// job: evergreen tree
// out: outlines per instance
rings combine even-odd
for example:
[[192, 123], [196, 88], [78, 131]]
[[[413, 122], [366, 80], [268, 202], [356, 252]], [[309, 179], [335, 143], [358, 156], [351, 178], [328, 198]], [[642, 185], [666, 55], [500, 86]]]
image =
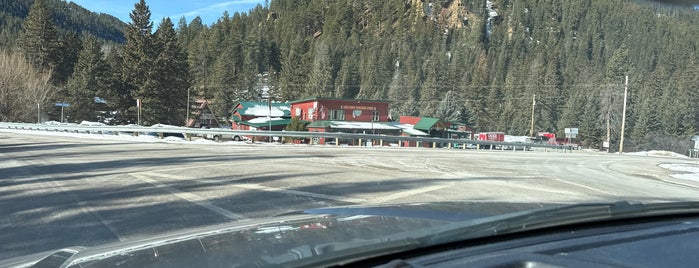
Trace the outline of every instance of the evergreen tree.
[[307, 76], [309, 72], [307, 71], [308, 63], [306, 54], [307, 50], [306, 44], [301, 36], [296, 36], [287, 51], [283, 52], [282, 61], [282, 68], [279, 80], [280, 80], [280, 86], [282, 101], [292, 100], [308, 96], [302, 95], [304, 91], [303, 88], [307, 81]]
[[479, 55], [475, 60], [475, 67], [473, 77], [474, 77], [469, 88], [465, 91], [465, 98], [467, 101], [467, 107], [470, 113], [474, 115], [475, 120], [474, 124], [475, 128], [483, 131], [487, 131], [491, 129], [491, 123], [493, 122], [488, 121], [488, 108], [486, 105], [486, 101], [488, 89], [487, 84], [488, 79], [487, 66], [487, 60], [484, 50]]
[[598, 103], [593, 96], [583, 98], [584, 107], [581, 113], [579, 121], [579, 134], [578, 138], [581, 142], [581, 146], [586, 146], [594, 148], [601, 148], [602, 136], [602, 129], [598, 123], [597, 118], [598, 113], [599, 115], [599, 108]]
[[564, 106], [558, 121], [558, 129], [572, 128], [579, 127], [583, 110], [584, 110], [584, 103], [582, 100], [584, 97], [582, 92], [576, 92], [578, 93], [573, 93]]
[[65, 110], [68, 116], [73, 122], [79, 122], [84, 120], [91, 121], [97, 121], [98, 112], [104, 104], [98, 99], [94, 97], [105, 98], [105, 96], [100, 96], [99, 90], [106, 86], [107, 67], [102, 58], [101, 45], [97, 38], [91, 35], [84, 36], [84, 47], [80, 54], [73, 74], [67, 85], [68, 102], [72, 105]]
[[136, 91], [142, 91], [149, 74], [154, 65], [153, 63], [156, 54], [152, 34], [152, 23], [150, 20], [151, 13], [144, 0], [142, 0], [134, 5], [134, 9], [130, 14], [131, 22], [127, 24], [125, 31], [126, 42], [120, 51], [122, 63], [121, 78], [129, 87], [129, 92], [136, 97]]
[[298, 117], [294, 116], [293, 115], [290, 122], [285, 128], [286, 131], [307, 131], [306, 124], [301, 121]]
[[19, 47], [24, 54], [31, 63], [35, 67], [42, 71], [52, 70], [59, 67], [60, 59], [61, 47], [56, 28], [53, 22], [51, 13], [47, 5], [46, 0], [37, 0], [31, 7], [30, 11], [23, 24], [23, 29], [18, 42]]
[[[291, 119], [290, 123], [286, 126], [284, 130], [287, 131], [307, 131], [306, 123], [302, 122], [298, 117], [294, 116]], [[290, 138], [288, 137], [284, 139], [288, 142], [292, 142], [301, 140], [302, 139], [296, 138]]]
[[440, 102], [437, 108], [436, 117], [448, 121], [459, 121], [463, 120], [461, 108], [458, 101], [457, 96], [454, 92], [450, 90], [445, 94], [443, 99]]
[[179, 46], [174, 26], [169, 18], [165, 18], [159, 25], [154, 37], [155, 50], [157, 54], [152, 68], [148, 73], [146, 80], [143, 86], [136, 94], [137, 97], [143, 100], [143, 110], [144, 122], [147, 124], [161, 123], [175, 125], [184, 125], [187, 95], [186, 94], [189, 87], [188, 70], [186, 55]]
[[100, 95], [106, 100], [109, 111], [115, 111], [114, 117], [111, 123], [118, 124], [136, 123], [137, 112], [135, 108], [136, 102], [132, 95], [133, 87], [126, 82], [122, 75], [123, 69], [123, 61], [121, 57], [121, 48], [117, 47], [110, 47], [107, 51], [105, 59], [107, 72], [105, 76], [106, 84]]
[[74, 67], [78, 60], [79, 55], [82, 50], [82, 41], [79, 34], [75, 32], [69, 32], [63, 36], [60, 42], [60, 55], [58, 59], [58, 65], [54, 71], [53, 80], [58, 84], [62, 84], [70, 78], [74, 71]]
[[[424, 82], [420, 91], [420, 116], [433, 117], [437, 115], [437, 107], [439, 100], [439, 87], [436, 66], [437, 65], [433, 63], [427, 65], [427, 76]], [[434, 62], [434, 60], [429, 60], [429, 62]]]
[[357, 58], [352, 56], [347, 56], [349, 57], [345, 57], [338, 72], [338, 76], [335, 82], [335, 92], [334, 97], [341, 98], [352, 98], [358, 94], [359, 88], [359, 74]]
[[207, 85], [211, 92], [212, 102], [210, 103], [210, 107], [216, 115], [217, 114], [222, 115], [227, 113], [230, 108], [228, 106], [232, 103], [238, 100], [244, 100], [248, 101], [253, 99], [247, 98], [240, 88], [237, 87], [240, 76], [236, 73], [240, 73], [239, 66], [235, 61], [240, 58], [240, 52], [237, 46], [230, 42], [228, 43], [231, 45], [224, 47], [222, 53], [216, 61], [214, 65], [215, 72], [212, 75], [211, 83]]
[[331, 76], [331, 68], [329, 48], [322, 40], [320, 45], [316, 46], [314, 58], [311, 71], [306, 89], [306, 96], [329, 97], [333, 95]]
[[634, 105], [629, 107], [634, 111], [632, 118], [633, 120], [633, 126], [630, 130], [630, 138], [631, 144], [636, 145], [636, 148], [643, 150], [652, 149], [651, 144], [648, 143], [648, 135], [659, 130], [659, 117], [655, 106], [659, 99], [657, 92], [658, 92], [657, 88], [651, 86], [654, 82], [658, 82], [657, 77], [651, 76], [642, 88], [638, 89], [635, 95]]

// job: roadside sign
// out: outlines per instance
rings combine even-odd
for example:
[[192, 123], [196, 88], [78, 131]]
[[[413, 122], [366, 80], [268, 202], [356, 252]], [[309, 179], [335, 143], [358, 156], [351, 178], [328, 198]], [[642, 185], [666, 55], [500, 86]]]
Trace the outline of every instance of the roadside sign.
[[568, 134], [579, 134], [578, 132], [578, 128], [565, 128], [565, 133]]
[[566, 138], [570, 138], [573, 139], [577, 137], [578, 132], [578, 128], [565, 128], [565, 130], [564, 130]]
[[54, 106], [61, 107], [61, 123], [65, 122], [64, 121], [64, 107], [70, 107], [70, 104], [65, 102], [58, 102], [54, 104]]

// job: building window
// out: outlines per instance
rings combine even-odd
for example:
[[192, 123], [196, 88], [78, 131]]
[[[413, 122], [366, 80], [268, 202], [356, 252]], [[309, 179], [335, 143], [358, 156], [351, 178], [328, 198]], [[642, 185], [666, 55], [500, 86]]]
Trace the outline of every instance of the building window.
[[298, 106], [295, 110], [295, 116], [300, 118], [302, 114], [302, 112], [301, 108], [298, 108]]
[[345, 114], [344, 110], [330, 110], [329, 113], [329, 120], [345, 120]]
[[379, 111], [373, 111], [372, 116], [372, 121], [380, 121]]
[[308, 116], [310, 120], [314, 120], [315, 119], [314, 112], [315, 114], [315, 109], [313, 108], [308, 108]]

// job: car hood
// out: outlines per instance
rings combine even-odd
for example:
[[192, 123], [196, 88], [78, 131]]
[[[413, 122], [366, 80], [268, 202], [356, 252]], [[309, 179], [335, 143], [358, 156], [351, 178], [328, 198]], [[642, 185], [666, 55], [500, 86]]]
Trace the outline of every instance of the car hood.
[[[526, 229], [532, 227], [576, 222], [582, 219], [597, 219], [632, 212], [647, 211], [647, 208], [625, 204], [597, 204], [566, 206], [553, 204], [521, 203], [451, 202], [365, 207], [316, 208], [266, 219], [236, 222], [170, 233], [135, 241], [121, 242], [88, 248], [76, 247], [41, 253], [0, 262], [0, 267], [205, 267], [289, 267], [324, 264], [341, 264], [364, 258], [423, 247], [432, 244]], [[697, 209], [697, 202], [673, 207], [677, 209], [692, 208]], [[551, 218], [555, 223], [546, 222]]]
[[216, 267], [221, 266], [231, 267], [231, 263], [244, 266], [276, 265], [367, 246], [393, 240], [400, 241], [409, 236], [412, 231], [443, 225], [452, 222], [462, 222], [499, 214], [542, 207], [540, 204], [458, 202], [406, 204], [383, 206], [358, 206], [310, 209], [269, 218], [235, 222], [169, 233], [135, 241], [121, 242], [86, 248], [79, 246], [25, 256], [0, 262], [0, 267], [30, 267], [35, 264], [42, 267], [98, 267], [126, 265], [130, 267], [167, 266], [195, 267], [200, 266]]

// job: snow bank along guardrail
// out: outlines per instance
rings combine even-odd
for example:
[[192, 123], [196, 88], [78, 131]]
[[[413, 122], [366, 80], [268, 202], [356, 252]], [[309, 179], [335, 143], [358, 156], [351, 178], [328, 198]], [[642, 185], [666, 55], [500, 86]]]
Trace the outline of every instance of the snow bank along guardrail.
[[157, 133], [162, 138], [165, 133], [181, 133], [187, 138], [196, 135], [218, 135], [276, 137], [309, 138], [343, 139], [353, 139], [361, 141], [375, 140], [382, 144], [396, 143], [400, 145], [400, 141], [415, 141], [418, 147], [420, 143], [429, 143], [433, 148], [440, 144], [444, 144], [449, 148], [467, 148], [467, 143], [482, 148], [489, 148], [500, 147], [503, 151], [505, 147], [514, 150], [526, 148], [545, 148], [572, 152], [573, 146], [567, 145], [554, 145], [544, 144], [488, 141], [424, 137], [416, 137], [385, 135], [354, 133], [320, 132], [292, 131], [252, 131], [217, 129], [206, 129], [175, 127], [151, 127], [130, 125], [126, 126], [102, 126], [63, 124], [46, 124], [12, 123], [0, 122], [0, 129], [33, 130], [43, 131], [66, 132], [94, 134], [135, 135], [150, 133]]

